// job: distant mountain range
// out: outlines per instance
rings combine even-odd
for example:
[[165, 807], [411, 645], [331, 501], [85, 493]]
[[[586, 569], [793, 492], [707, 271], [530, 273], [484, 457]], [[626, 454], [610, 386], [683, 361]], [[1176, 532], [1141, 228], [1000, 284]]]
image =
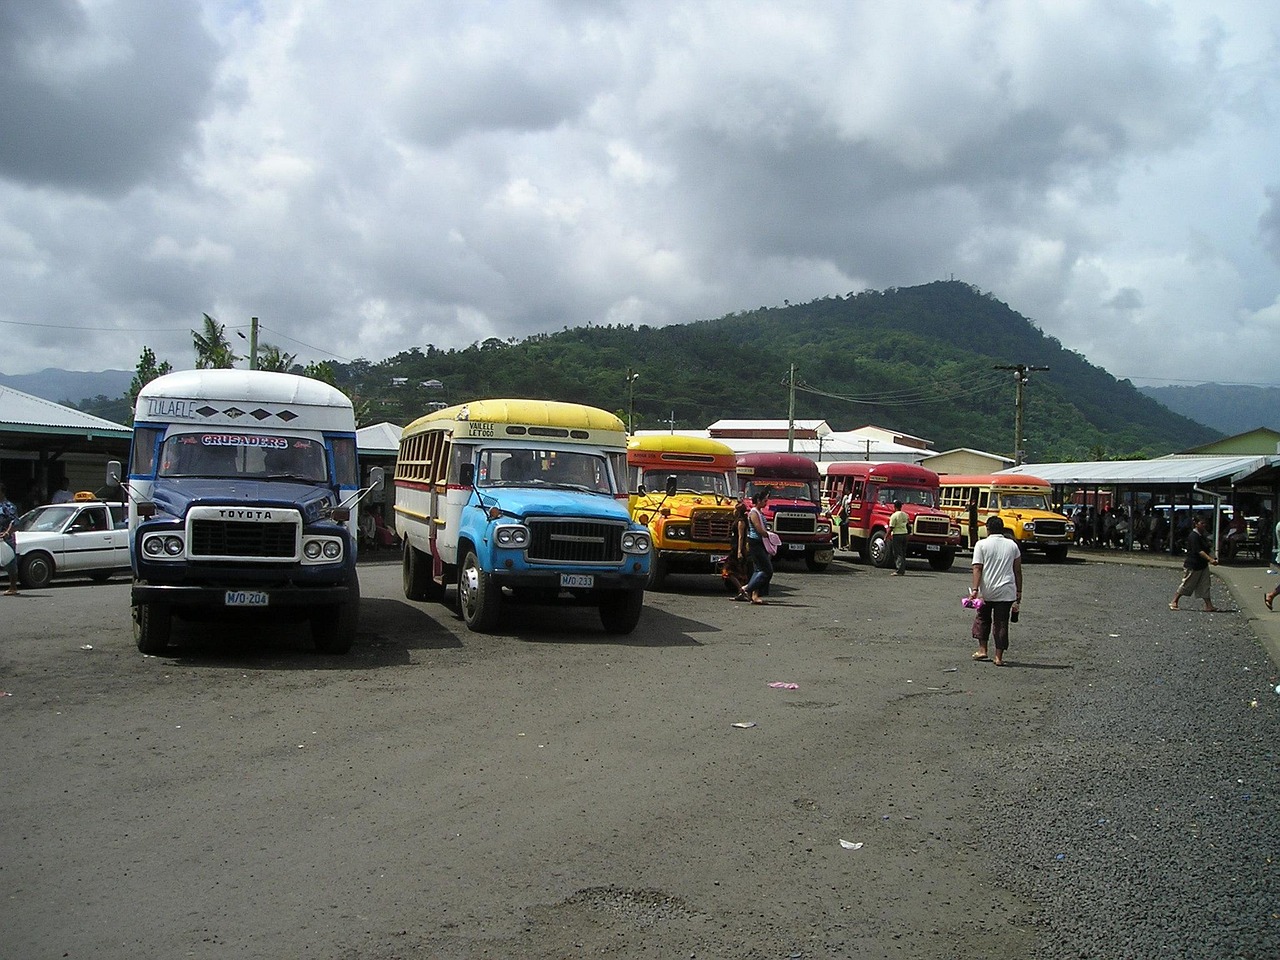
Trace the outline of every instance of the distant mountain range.
[[1263, 427], [1274, 429], [1280, 428], [1280, 388], [1205, 383], [1191, 386], [1139, 387], [1140, 392], [1156, 400], [1171, 410], [1231, 436]]
[[110, 370], [95, 372], [71, 371], [53, 368], [48, 368], [37, 373], [13, 375], [0, 374], [0, 383], [31, 395], [69, 406], [78, 406], [81, 402], [101, 396], [113, 399], [121, 397], [128, 391], [134, 376], [134, 371]]

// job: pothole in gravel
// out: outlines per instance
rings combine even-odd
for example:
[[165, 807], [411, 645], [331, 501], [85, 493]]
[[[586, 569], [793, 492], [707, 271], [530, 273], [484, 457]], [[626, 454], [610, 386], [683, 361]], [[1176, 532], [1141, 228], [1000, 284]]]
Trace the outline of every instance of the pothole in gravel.
[[651, 927], [658, 923], [689, 919], [699, 915], [681, 899], [659, 890], [612, 887], [592, 887], [577, 891], [564, 901], [564, 905], [579, 905], [609, 914], [615, 919], [627, 921], [638, 927]]

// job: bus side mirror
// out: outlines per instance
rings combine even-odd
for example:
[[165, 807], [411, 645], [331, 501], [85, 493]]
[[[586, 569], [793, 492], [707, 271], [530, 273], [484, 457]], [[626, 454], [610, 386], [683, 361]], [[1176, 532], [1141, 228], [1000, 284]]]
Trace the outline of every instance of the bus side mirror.
[[644, 484], [639, 484], [637, 490], [637, 494], [642, 497], [647, 495], [647, 490]]
[[119, 485], [122, 467], [120, 461], [108, 461], [106, 469], [106, 485], [109, 486]]
[[368, 479], [368, 485], [370, 493], [381, 493], [385, 486], [385, 469], [380, 466], [375, 466], [370, 469]]
[[462, 487], [470, 487], [474, 486], [475, 470], [474, 464], [470, 463], [465, 463], [460, 466], [459, 475], [459, 482]]
[[676, 475], [672, 474], [667, 476], [666, 480], [665, 491], [667, 496], [671, 496], [676, 493], [678, 480]]

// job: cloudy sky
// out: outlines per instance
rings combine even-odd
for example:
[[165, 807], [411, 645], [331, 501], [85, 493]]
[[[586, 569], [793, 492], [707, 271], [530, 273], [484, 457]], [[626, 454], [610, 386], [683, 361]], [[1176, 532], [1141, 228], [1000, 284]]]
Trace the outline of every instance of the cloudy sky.
[[452, 347], [593, 323], [677, 324], [765, 305], [956, 277], [989, 292], [1113, 374], [1146, 383], [1210, 380], [1280, 385], [1280, 7], [1255, 0], [369, 0], [10, 0], [0, 12], [0, 371], [132, 369], [144, 344], [180, 368], [194, 365], [190, 331], [207, 311], [234, 332], [260, 316], [264, 339], [306, 360], [382, 359], [416, 344]]

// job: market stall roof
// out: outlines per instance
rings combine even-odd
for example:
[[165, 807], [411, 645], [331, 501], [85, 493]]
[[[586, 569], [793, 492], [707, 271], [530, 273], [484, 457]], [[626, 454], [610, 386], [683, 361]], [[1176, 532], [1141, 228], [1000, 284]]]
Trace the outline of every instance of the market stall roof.
[[1124, 485], [1203, 485], [1239, 483], [1280, 464], [1280, 457], [1250, 456], [1195, 456], [1173, 455], [1156, 459], [1026, 464], [1000, 471], [1001, 474], [1024, 474], [1039, 477], [1055, 485], [1103, 486]]
[[357, 450], [360, 455], [369, 456], [387, 456], [394, 457], [398, 455], [400, 439], [403, 431], [401, 426], [387, 422], [383, 422], [357, 429]]
[[103, 451], [114, 452], [122, 445], [126, 451], [132, 432], [131, 428], [0, 384], [0, 447], [10, 450]]

